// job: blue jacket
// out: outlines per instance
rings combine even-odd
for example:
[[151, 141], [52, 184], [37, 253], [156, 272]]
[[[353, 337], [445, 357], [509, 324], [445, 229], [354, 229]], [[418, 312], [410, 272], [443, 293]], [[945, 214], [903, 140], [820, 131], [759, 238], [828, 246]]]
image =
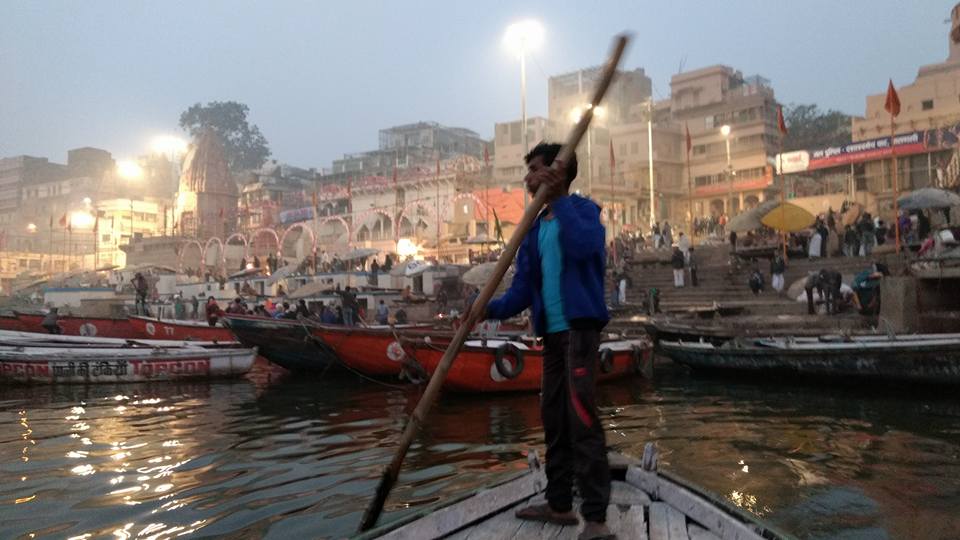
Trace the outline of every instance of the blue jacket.
[[[591, 320], [600, 327], [609, 321], [604, 292], [604, 283], [606, 256], [605, 245], [605, 230], [600, 221], [600, 207], [590, 200], [576, 195], [567, 195], [554, 201], [549, 205], [559, 224], [559, 239], [562, 251], [563, 269], [561, 278], [565, 315], [568, 322], [585, 319]], [[507, 319], [531, 306], [535, 333], [541, 336], [547, 332], [542, 292], [542, 277], [538, 243], [540, 223], [545, 212], [541, 212], [520, 246], [515, 264], [515, 274], [510, 288], [504, 295], [490, 302], [487, 308], [487, 317], [493, 319]]]

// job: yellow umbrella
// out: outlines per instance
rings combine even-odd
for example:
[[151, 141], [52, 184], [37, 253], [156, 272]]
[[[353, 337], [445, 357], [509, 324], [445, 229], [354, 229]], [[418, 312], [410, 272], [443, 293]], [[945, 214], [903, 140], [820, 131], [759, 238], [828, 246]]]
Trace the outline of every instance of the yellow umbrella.
[[789, 232], [796, 232], [810, 227], [815, 221], [815, 216], [808, 211], [801, 207], [791, 203], [782, 203], [768, 211], [761, 219], [761, 223], [771, 228], [782, 231]]

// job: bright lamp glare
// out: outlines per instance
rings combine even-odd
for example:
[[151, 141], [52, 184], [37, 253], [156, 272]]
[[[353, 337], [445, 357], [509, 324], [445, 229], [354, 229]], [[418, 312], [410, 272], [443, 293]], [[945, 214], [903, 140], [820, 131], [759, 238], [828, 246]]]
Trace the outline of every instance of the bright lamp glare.
[[186, 140], [175, 136], [165, 135], [154, 137], [151, 143], [151, 150], [156, 154], [182, 154], [186, 152], [188, 144]]
[[504, 35], [503, 42], [506, 47], [512, 52], [519, 55], [538, 48], [542, 44], [545, 32], [543, 26], [536, 20], [528, 19], [511, 24], [507, 29]]
[[411, 239], [407, 238], [400, 238], [397, 243], [397, 254], [402, 258], [409, 256], [416, 256], [418, 252], [418, 247]]
[[144, 174], [142, 167], [134, 161], [128, 160], [117, 161], [116, 171], [118, 175], [123, 178], [129, 180], [134, 180], [142, 178]]
[[725, 137], [729, 136], [731, 132], [731, 127], [728, 125], [722, 125], [720, 129], [722, 135]]
[[89, 212], [75, 211], [76, 212], [71, 212], [69, 217], [72, 228], [77, 229], [92, 228], [94, 224], [95, 218]]

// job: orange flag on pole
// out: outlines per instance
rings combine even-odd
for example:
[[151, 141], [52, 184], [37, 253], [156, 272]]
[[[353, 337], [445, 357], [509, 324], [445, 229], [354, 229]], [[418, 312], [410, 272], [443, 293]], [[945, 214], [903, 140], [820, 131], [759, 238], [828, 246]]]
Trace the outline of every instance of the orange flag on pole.
[[609, 144], [609, 157], [611, 172], [615, 169], [616, 165], [616, 161], [612, 139], [611, 137]]
[[778, 105], [777, 112], [777, 116], [778, 130], [782, 136], [786, 136], [788, 132], [785, 122], [782, 107]]
[[897, 93], [892, 83], [892, 79], [890, 79], [888, 86], [884, 108], [890, 114], [895, 117], [899, 115], [901, 104]]
[[688, 154], [691, 152], [692, 148], [692, 139], [689, 131], [689, 127], [686, 123], [685, 126], [685, 134], [686, 150]]

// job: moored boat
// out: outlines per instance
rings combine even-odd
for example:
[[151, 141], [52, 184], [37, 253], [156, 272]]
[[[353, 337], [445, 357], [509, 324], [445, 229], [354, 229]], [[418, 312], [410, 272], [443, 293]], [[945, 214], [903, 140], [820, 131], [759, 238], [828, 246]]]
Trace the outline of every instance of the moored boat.
[[197, 347], [210, 348], [240, 348], [239, 341], [189, 341], [111, 338], [54, 334], [0, 330], [0, 345], [57, 347], [102, 348], [121, 348], [142, 347], [165, 348]]
[[272, 362], [286, 369], [294, 371], [320, 372], [339, 362], [336, 353], [322, 342], [312, 336], [309, 328], [302, 321], [286, 319], [272, 319], [261, 317], [231, 314], [222, 319], [235, 337], [246, 346], [257, 347], [260, 354]]
[[454, 333], [444, 330], [434, 330], [428, 324], [355, 326], [327, 325], [305, 320], [313, 336], [329, 347], [346, 366], [369, 376], [378, 377], [398, 376], [404, 369], [409, 360], [409, 354], [403, 346], [407, 339], [425, 339], [429, 336], [431, 343], [446, 347]]
[[0, 346], [0, 382], [43, 384], [72, 384], [157, 381], [240, 376], [249, 371], [257, 354], [255, 349], [231, 348], [207, 348], [196, 346], [173, 348], [126, 348], [15, 346]]
[[[481, 392], [540, 391], [543, 366], [543, 348], [522, 341], [502, 339], [467, 340], [444, 379], [444, 389], [465, 392]], [[648, 340], [628, 340], [601, 342], [597, 381], [602, 382], [639, 373], [649, 375], [652, 368], [652, 347]], [[445, 345], [428, 344], [421, 340], [409, 342], [413, 349], [413, 357], [431, 374], [436, 370], [445, 351]]]
[[806, 376], [877, 379], [891, 381], [942, 384], [960, 384], [960, 334], [919, 334], [904, 336], [825, 336], [821, 338], [772, 338], [745, 340], [732, 340], [720, 346], [709, 343], [687, 343], [680, 341], [660, 341], [660, 347], [664, 354], [676, 362], [700, 369], [741, 371]]
[[[78, 336], [125, 338], [133, 339], [143, 337], [132, 325], [128, 318], [117, 318], [83, 317], [65, 315], [58, 317], [58, 323], [64, 334]], [[21, 313], [17, 311], [16, 316], [22, 326], [20, 330], [29, 332], [48, 333], [42, 325], [44, 314]]]
[[175, 340], [229, 341], [236, 339], [232, 331], [228, 328], [221, 326], [211, 326], [205, 321], [199, 321], [168, 319], [162, 319], [140, 316], [132, 316], [128, 319], [135, 331], [139, 333], [141, 338], [164, 340], [168, 339]]

